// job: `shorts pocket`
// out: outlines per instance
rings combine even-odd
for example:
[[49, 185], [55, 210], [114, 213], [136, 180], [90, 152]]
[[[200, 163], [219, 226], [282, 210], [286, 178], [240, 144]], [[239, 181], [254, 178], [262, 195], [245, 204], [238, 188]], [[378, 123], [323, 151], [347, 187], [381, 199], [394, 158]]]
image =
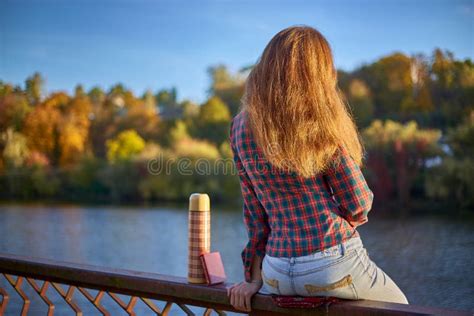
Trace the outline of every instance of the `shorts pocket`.
[[306, 284], [304, 286], [308, 294], [314, 294], [320, 292], [325, 292], [329, 291], [348, 286], [352, 284], [352, 278], [350, 274], [349, 274], [337, 281], [326, 285], [322, 285]]
[[353, 281], [351, 274], [347, 274], [334, 282], [322, 284], [320, 283], [312, 282], [312, 280], [304, 280], [304, 289], [305, 291], [304, 296], [330, 296], [342, 298], [347, 299], [358, 299], [357, 293], [354, 286]]

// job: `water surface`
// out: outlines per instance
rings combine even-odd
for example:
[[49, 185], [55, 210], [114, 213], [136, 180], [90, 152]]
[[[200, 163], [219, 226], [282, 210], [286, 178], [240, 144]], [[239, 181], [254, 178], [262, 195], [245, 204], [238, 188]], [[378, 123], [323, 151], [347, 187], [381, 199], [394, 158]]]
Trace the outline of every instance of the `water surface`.
[[[187, 276], [187, 216], [186, 205], [179, 207], [146, 208], [140, 207], [0, 206], [0, 252], [47, 258], [57, 260], [181, 276]], [[359, 231], [371, 258], [400, 286], [412, 304], [470, 310], [474, 310], [474, 222], [432, 217], [418, 217], [405, 220], [371, 218]], [[246, 233], [240, 211], [231, 211], [215, 206], [212, 213], [212, 250], [220, 251], [230, 281], [239, 281], [242, 277], [240, 253], [246, 242]], [[30, 315], [45, 315], [45, 304], [35, 295], [30, 295], [32, 299]], [[12, 293], [7, 315], [19, 315], [18, 296]], [[86, 310], [85, 315], [98, 315], [82, 297], [80, 293], [75, 293], [79, 305]], [[73, 315], [63, 303], [56, 306], [58, 315]], [[137, 315], [151, 315], [140, 301], [136, 307]], [[0, 284], [11, 293], [11, 288], [1, 276]], [[105, 297], [103, 305], [114, 306], [110, 298]], [[59, 301], [53, 290], [49, 288], [53, 300]], [[121, 311], [115, 308], [113, 315], [122, 315]]]

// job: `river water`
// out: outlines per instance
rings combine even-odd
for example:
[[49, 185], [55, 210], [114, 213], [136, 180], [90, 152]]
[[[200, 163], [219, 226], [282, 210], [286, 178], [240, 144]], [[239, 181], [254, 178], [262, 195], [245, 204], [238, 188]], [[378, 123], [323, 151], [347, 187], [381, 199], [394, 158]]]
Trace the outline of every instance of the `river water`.
[[[71, 262], [181, 276], [187, 276], [187, 206], [153, 208], [137, 207], [123, 207], [31, 206], [5, 205], [0, 207], [0, 252], [32, 256]], [[394, 280], [405, 293], [411, 304], [451, 308], [474, 311], [474, 220], [464, 221], [454, 219], [424, 216], [407, 219], [370, 219], [359, 231], [371, 258]], [[212, 212], [212, 250], [221, 252], [229, 281], [239, 281], [242, 277], [240, 253], [247, 239], [241, 212], [216, 206]], [[32, 300], [30, 315], [45, 315], [45, 304], [29, 289], [29, 285], [24, 285]], [[20, 306], [18, 295], [12, 294], [7, 315], [18, 315]], [[86, 310], [85, 315], [97, 315], [80, 293], [76, 293], [78, 304]], [[65, 304], [59, 304], [56, 308], [57, 315], [74, 315]], [[103, 300], [105, 306], [110, 306], [114, 315], [122, 315], [121, 311], [113, 308], [114, 304], [106, 295]], [[140, 301], [136, 306], [137, 315], [152, 315]], [[0, 276], [0, 285], [12, 293], [12, 289], [3, 276]], [[54, 290], [49, 288], [53, 301], [61, 302]], [[173, 314], [182, 314], [176, 310]]]

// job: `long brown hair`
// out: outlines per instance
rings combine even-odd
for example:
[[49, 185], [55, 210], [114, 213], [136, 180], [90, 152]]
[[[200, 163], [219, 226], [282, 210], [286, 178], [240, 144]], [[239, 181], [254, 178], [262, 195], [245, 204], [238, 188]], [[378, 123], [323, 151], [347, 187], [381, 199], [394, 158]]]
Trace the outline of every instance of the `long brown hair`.
[[277, 168], [295, 172], [302, 177], [310, 177], [325, 170], [333, 162], [338, 162], [340, 149], [344, 148], [358, 165], [362, 164], [363, 150], [357, 129], [340, 91], [337, 86], [337, 72], [334, 65], [330, 45], [321, 33], [313, 28], [305, 26], [297, 26], [282, 30], [271, 39], [257, 63], [250, 73], [245, 86], [245, 91], [242, 101], [243, 110], [247, 112], [251, 129], [257, 144], [262, 150], [267, 160]]

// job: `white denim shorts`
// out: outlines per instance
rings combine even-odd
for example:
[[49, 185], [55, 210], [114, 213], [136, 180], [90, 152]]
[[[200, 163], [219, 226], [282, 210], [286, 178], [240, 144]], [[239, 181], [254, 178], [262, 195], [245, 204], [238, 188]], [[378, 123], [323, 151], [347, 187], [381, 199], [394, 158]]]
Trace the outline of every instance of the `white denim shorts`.
[[348, 299], [365, 299], [408, 304], [407, 298], [391, 278], [370, 259], [360, 237], [353, 237], [340, 244], [306, 256], [294, 257], [273, 257], [265, 255], [262, 264], [262, 276], [264, 283], [260, 291], [261, 294], [269, 294], [297, 296], [330, 296]]

